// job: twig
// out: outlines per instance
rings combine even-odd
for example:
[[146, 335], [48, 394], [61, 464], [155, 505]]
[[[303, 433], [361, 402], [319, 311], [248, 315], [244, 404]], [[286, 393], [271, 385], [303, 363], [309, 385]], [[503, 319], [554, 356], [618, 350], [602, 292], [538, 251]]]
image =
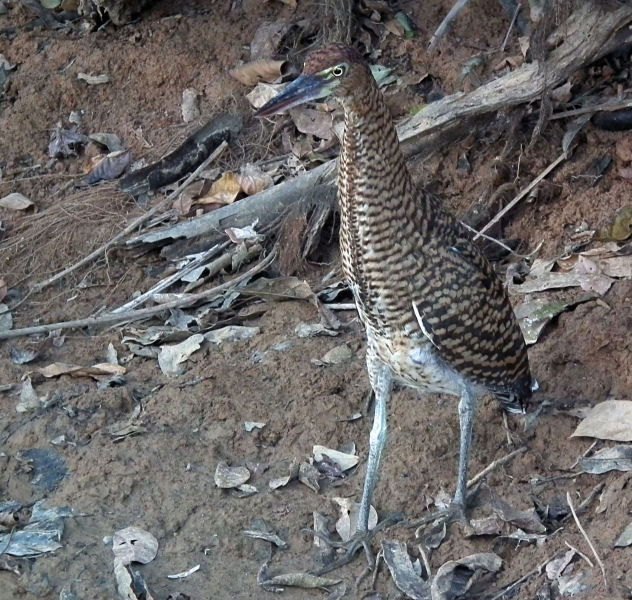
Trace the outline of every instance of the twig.
[[481, 235], [495, 224], [535, 187], [551, 172], [562, 162], [568, 158], [568, 152], [564, 152], [556, 159], [525, 188], [513, 199], [474, 236], [474, 240], [478, 239]]
[[509, 37], [517, 19], [519, 13], [521, 9], [521, 5], [518, 3], [516, 3], [516, 7], [511, 21], [507, 32], [500, 49], [501, 52], [504, 52]]
[[588, 106], [552, 114], [549, 118], [549, 120], [554, 120], [564, 118], [571, 117], [594, 112], [601, 112], [599, 111], [607, 112], [620, 110], [632, 107], [632, 101], [618, 101], [614, 103], [611, 101], [604, 103]]
[[152, 216], [160, 211], [171, 202], [214, 160], [221, 154], [228, 145], [224, 140], [185, 180], [185, 181], [163, 200], [129, 224], [121, 231], [107, 242], [84, 257], [76, 263], [68, 267], [47, 280], [39, 283], [34, 286], [32, 290], [38, 292], [42, 290], [77, 269], [103, 254], [127, 235], [136, 229]]
[[276, 253], [272, 252], [255, 266], [231, 280], [208, 290], [153, 307], [117, 313], [109, 313], [100, 316], [74, 320], [0, 332], [0, 340], [8, 339], [35, 334], [46, 333], [59, 329], [66, 329], [91, 326], [97, 326], [125, 321], [132, 321], [155, 315], [168, 309], [184, 307], [206, 299], [223, 291], [232, 290], [236, 284], [267, 268], [274, 260]]
[[432, 36], [432, 37], [428, 46], [428, 52], [432, 53], [445, 34], [451, 23], [458, 15], [464, 7], [468, 4], [469, 0], [458, 0], [451, 9], [441, 23]]
[[603, 578], [604, 584], [608, 589], [608, 585], [604, 565], [594, 546], [580, 522], [575, 511], [571, 498], [570, 492], [568, 490], [566, 495], [568, 504], [576, 524], [591, 550], [600, 568]]
[[550, 556], [543, 562], [533, 569], [524, 575], [502, 591], [491, 598], [490, 600], [497, 600], [501, 598], [535, 574], [539, 574], [544, 567], [550, 562], [566, 551], [564, 550], [559, 550]]
[[[601, 492], [605, 486], [605, 482], [600, 482], [602, 483], [597, 484], [584, 500], [581, 502], [576, 511], [576, 514], [581, 514], [593, 501]], [[561, 519], [560, 522], [563, 523], [570, 518], [570, 515], [567, 515]], [[576, 475], [580, 475], [584, 472], [581, 472]]]
[[578, 464], [595, 446], [599, 441], [598, 439], [592, 442], [592, 443], [582, 455], [576, 459], [574, 463], [569, 467], [569, 471], [575, 468]]
[[521, 454], [527, 451], [527, 447], [523, 446], [515, 450], [503, 457], [494, 461], [467, 482], [467, 487], [469, 488], [473, 486], [491, 472], [496, 469], [505, 464], [515, 457], [516, 455]]
[[572, 550], [576, 553], [588, 563], [591, 568], [595, 568], [593, 563], [589, 558], [589, 557], [580, 551], [565, 540], [564, 543]]
[[534, 256], [538, 252], [543, 244], [542, 240], [531, 253], [523, 255], [516, 252], [507, 245], [495, 238], [482, 233], [466, 223], [462, 221], [459, 222], [467, 229], [473, 233], [478, 237], [481, 237], [491, 242], [495, 243], [507, 251], [511, 254], [519, 258], [524, 259], [528, 259]]
[[111, 311], [114, 314], [119, 313], [133, 309], [142, 304], [157, 293], [167, 288], [198, 267], [210, 257], [218, 251], [222, 249], [221, 245], [217, 244], [207, 251], [200, 254], [186, 266], [178, 271], [160, 281], [148, 290], [125, 304]]

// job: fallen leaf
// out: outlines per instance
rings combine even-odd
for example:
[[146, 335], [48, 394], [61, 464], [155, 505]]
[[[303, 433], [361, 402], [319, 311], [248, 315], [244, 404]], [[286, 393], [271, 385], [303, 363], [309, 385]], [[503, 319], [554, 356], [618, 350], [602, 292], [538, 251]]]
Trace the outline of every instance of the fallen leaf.
[[270, 489], [274, 490], [286, 486], [290, 482], [297, 478], [299, 471], [299, 466], [298, 461], [295, 459], [291, 461], [291, 462], [288, 468], [288, 474], [280, 477], [276, 477], [270, 480], [268, 484]]
[[319, 462], [324, 460], [327, 458], [337, 464], [343, 472], [357, 465], [359, 461], [359, 457], [356, 455], [338, 451], [321, 445], [313, 445], [313, 451], [314, 459]]
[[247, 94], [246, 97], [250, 103], [255, 108], [260, 108], [280, 93], [280, 91], [287, 86], [284, 84], [270, 84], [262, 82], [259, 82], [252, 91]]
[[491, 502], [492, 509], [496, 515], [504, 521], [515, 525], [528, 532], [539, 533], [546, 533], [546, 528], [542, 523], [534, 508], [521, 510], [513, 507], [500, 498], [494, 497]]
[[272, 178], [269, 174], [262, 171], [260, 167], [249, 163], [248, 163], [241, 167], [240, 172], [237, 178], [243, 192], [247, 195], [254, 195], [272, 186], [273, 182]]
[[230, 172], [226, 172], [216, 181], [212, 184], [208, 193], [202, 197], [195, 200], [195, 204], [231, 204], [237, 197], [241, 190], [240, 183], [235, 173]]
[[579, 423], [571, 437], [577, 437], [581, 436], [618, 441], [632, 441], [632, 401], [624, 400], [608, 400], [598, 404], [592, 408], [583, 421]]
[[61, 128], [60, 122], [51, 133], [51, 140], [48, 147], [49, 156], [53, 158], [65, 158], [78, 155], [82, 146], [86, 144], [89, 140], [85, 135], [76, 132]]
[[109, 75], [105, 74], [93, 75], [80, 72], [77, 74], [77, 78], [84, 81], [89, 85], [99, 85], [109, 83], [111, 79]]
[[261, 277], [251, 284], [241, 289], [240, 293], [259, 297], [264, 300], [269, 301], [274, 301], [300, 299], [314, 299], [315, 297], [311, 288], [307, 281], [294, 277], [281, 277], [272, 279]]
[[307, 338], [319, 336], [331, 336], [333, 337], [339, 335], [339, 331], [327, 328], [326, 326], [321, 323], [315, 323], [311, 324], [305, 323], [300, 323], [295, 327], [295, 331], [299, 338]]
[[312, 363], [318, 366], [324, 366], [337, 365], [348, 361], [353, 358], [353, 352], [347, 344], [342, 344], [333, 348], [329, 351], [320, 359], [312, 359]]
[[124, 147], [120, 139], [117, 135], [109, 133], [94, 133], [87, 136], [92, 141], [98, 144], [107, 148], [108, 152], [114, 152], [124, 150]]
[[225, 231], [232, 243], [238, 244], [244, 242], [253, 242], [262, 241], [264, 237], [256, 232], [254, 224], [241, 228], [233, 227], [225, 229]]
[[41, 396], [37, 395], [32, 385], [31, 378], [27, 376], [24, 381], [20, 393], [20, 398], [15, 410], [19, 413], [29, 412], [29, 411], [38, 409], [44, 406], [48, 399], [48, 395]]
[[383, 557], [397, 588], [401, 591], [409, 598], [416, 600], [430, 600], [431, 596], [430, 587], [429, 583], [420, 577], [421, 570], [418, 560], [413, 563], [408, 553], [405, 542], [386, 540], [382, 540], [382, 545]]
[[432, 600], [453, 600], [466, 596], [471, 584], [480, 579], [474, 575], [479, 571], [496, 572], [501, 569], [503, 561], [499, 556], [493, 553], [478, 553], [457, 560], [444, 563], [436, 572], [431, 585]]
[[33, 201], [32, 201], [22, 194], [18, 192], [13, 192], [2, 198], [0, 198], [0, 207], [9, 209], [14, 210], [25, 210], [35, 205]]
[[228, 326], [211, 331], [207, 333], [203, 336], [207, 341], [218, 345], [227, 342], [247, 341], [258, 335], [261, 331], [259, 327], [237, 326]]
[[[349, 540], [355, 535], [357, 529], [357, 522], [360, 504], [349, 498], [336, 497], [332, 499], [340, 507], [340, 516], [335, 525], [336, 531], [344, 543]], [[371, 530], [377, 525], [378, 520], [378, 516], [375, 508], [371, 505], [369, 510], [368, 529]]]
[[630, 522], [623, 531], [618, 537], [614, 544], [614, 547], [626, 547], [632, 545], [632, 522]]
[[126, 600], [154, 600], [142, 576], [139, 572], [132, 571], [130, 567], [124, 564], [119, 560], [115, 558], [113, 570], [117, 585], [117, 591], [120, 598]]
[[57, 377], [62, 375], [67, 374], [73, 377], [91, 377], [97, 380], [105, 376], [118, 375], [124, 375], [127, 371], [126, 367], [116, 364], [104, 363], [100, 363], [90, 366], [85, 366], [63, 363], [53, 363], [37, 370], [40, 374], [47, 378]]
[[232, 77], [244, 85], [249, 86], [253, 86], [260, 81], [264, 81], [269, 83], [273, 82], [281, 76], [285, 61], [279, 60], [263, 59], [248, 62], [241, 65], [230, 70], [229, 73]]
[[246, 432], [251, 432], [255, 429], [262, 429], [267, 424], [264, 422], [255, 422], [248, 421], [244, 422], [244, 428]]
[[158, 356], [158, 363], [163, 373], [168, 376], [176, 376], [180, 374], [183, 369], [181, 365], [184, 362], [195, 352], [200, 349], [201, 345], [204, 340], [205, 336], [201, 334], [195, 334], [178, 344], [161, 346], [160, 352]]
[[135, 526], [131, 526], [114, 532], [112, 539], [112, 550], [115, 556], [122, 564], [127, 565], [136, 562], [143, 564], [149, 563], [156, 557], [159, 545], [157, 539], [149, 532]]
[[332, 126], [333, 120], [332, 113], [317, 110], [305, 107], [299, 107], [290, 109], [289, 113], [298, 131], [305, 134], [313, 135], [318, 138], [328, 140], [332, 138], [333, 134]]
[[285, 35], [291, 27], [289, 23], [281, 21], [266, 22], [259, 25], [250, 43], [250, 57], [252, 61], [263, 59], [268, 59], [276, 53], [280, 43]]
[[222, 489], [228, 489], [237, 487], [247, 482], [250, 477], [250, 471], [245, 467], [231, 467], [224, 461], [220, 461], [216, 468], [214, 479], [216, 486]]
[[200, 569], [200, 564], [199, 564], [183, 572], [171, 575], [167, 575], [168, 580], [169, 579], [183, 579], [196, 572]]
[[92, 185], [102, 181], [108, 181], [119, 177], [127, 168], [131, 162], [132, 158], [131, 150], [119, 150], [110, 153], [99, 160], [86, 177], [85, 182], [86, 185]]
[[618, 445], [611, 448], [605, 448], [596, 452], [592, 456], [581, 458], [578, 463], [579, 468], [586, 473], [599, 474], [615, 470], [620, 471], [632, 471], [632, 446], [622, 445]]

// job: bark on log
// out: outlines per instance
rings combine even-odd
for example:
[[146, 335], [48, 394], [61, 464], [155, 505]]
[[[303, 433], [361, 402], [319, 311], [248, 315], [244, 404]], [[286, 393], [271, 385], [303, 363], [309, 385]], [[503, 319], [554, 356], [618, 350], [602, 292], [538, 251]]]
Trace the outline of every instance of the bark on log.
[[[398, 132], [404, 153], [408, 157], [440, 148], [465, 131], [471, 132], [473, 121], [489, 119], [499, 108], [506, 110], [538, 98], [543, 92], [560, 84], [574, 71], [608, 54], [626, 43], [632, 43], [632, 6], [619, 6], [611, 11], [606, 8], [607, 3], [596, 0], [587, 0], [560, 29], [564, 40], [551, 52], [544, 63], [528, 63], [506, 75], [481, 86], [469, 94], [457, 93], [429, 105], [417, 115], [398, 125]], [[164, 245], [179, 239], [189, 239], [204, 235], [203, 248], [224, 238], [224, 230], [228, 227], [243, 227], [258, 219], [261, 225], [279, 216], [295, 201], [303, 197], [319, 185], [334, 185], [337, 169], [337, 161], [333, 160], [289, 181], [195, 219], [177, 224], [164, 230], [148, 232], [129, 240], [127, 245], [132, 247], [145, 244]]]

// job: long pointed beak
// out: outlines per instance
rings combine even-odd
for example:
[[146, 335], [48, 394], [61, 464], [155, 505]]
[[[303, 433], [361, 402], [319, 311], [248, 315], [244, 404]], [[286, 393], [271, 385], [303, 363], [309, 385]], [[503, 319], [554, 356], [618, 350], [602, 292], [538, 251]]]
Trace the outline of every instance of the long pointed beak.
[[323, 81], [314, 75], [301, 75], [291, 83], [279, 94], [254, 113], [256, 117], [262, 117], [269, 116], [283, 112], [295, 106], [323, 97], [327, 95], [326, 87]]

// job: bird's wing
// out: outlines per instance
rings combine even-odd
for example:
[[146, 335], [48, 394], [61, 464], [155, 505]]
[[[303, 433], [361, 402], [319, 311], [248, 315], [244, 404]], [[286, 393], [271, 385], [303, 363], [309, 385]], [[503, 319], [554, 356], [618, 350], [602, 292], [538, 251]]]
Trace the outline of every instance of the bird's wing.
[[462, 375], [495, 391], [504, 391], [518, 386], [521, 390], [530, 383], [528, 359], [523, 338], [502, 283], [477, 247], [467, 239], [467, 234], [460, 224], [454, 222], [439, 236], [424, 245], [419, 259], [423, 266], [410, 282], [412, 309], [421, 330], [432, 343], [440, 357]]

